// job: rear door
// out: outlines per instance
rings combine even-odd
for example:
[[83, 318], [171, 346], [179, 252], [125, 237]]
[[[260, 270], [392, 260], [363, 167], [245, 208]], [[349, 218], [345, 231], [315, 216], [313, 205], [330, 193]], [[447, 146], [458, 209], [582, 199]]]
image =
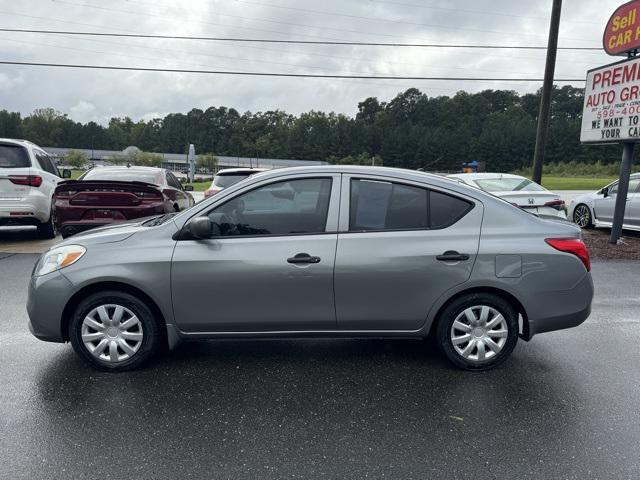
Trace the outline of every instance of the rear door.
[[339, 328], [343, 330], [385, 330], [400, 331], [417, 330], [422, 327], [432, 304], [447, 290], [468, 280], [478, 251], [483, 208], [481, 203], [435, 187], [428, 189], [424, 185], [378, 177], [345, 175], [343, 179], [342, 199], [335, 273], [336, 314]]
[[19, 180], [20, 177], [25, 178], [30, 174], [31, 166], [31, 162], [28, 150], [23, 146], [12, 144], [4, 144], [0, 143], [0, 205], [18, 202], [28, 195], [30, 187], [25, 182]]
[[56, 186], [61, 179], [54, 161], [47, 153], [40, 149], [34, 147], [33, 152], [40, 166], [40, 170], [37, 174], [43, 177], [43, 181], [40, 189], [47, 198], [52, 198]]

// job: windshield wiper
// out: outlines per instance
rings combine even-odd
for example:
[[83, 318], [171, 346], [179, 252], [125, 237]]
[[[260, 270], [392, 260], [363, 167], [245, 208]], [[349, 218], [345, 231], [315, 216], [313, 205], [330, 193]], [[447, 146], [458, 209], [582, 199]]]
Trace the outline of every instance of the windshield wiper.
[[167, 213], [169, 214], [164, 214], [146, 221], [142, 224], [149, 227], [156, 226], [157, 226], [162, 224], [169, 219], [175, 215], [175, 213]]

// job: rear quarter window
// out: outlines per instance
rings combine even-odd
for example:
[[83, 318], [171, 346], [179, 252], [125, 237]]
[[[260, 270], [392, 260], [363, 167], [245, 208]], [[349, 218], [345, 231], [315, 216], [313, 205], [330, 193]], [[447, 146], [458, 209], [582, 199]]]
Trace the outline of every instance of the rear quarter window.
[[473, 207], [472, 203], [458, 197], [434, 191], [431, 191], [429, 201], [429, 217], [430, 229], [441, 229], [452, 225], [458, 221], [468, 213]]
[[26, 149], [17, 145], [0, 145], [0, 168], [27, 168], [31, 166], [29, 155]]

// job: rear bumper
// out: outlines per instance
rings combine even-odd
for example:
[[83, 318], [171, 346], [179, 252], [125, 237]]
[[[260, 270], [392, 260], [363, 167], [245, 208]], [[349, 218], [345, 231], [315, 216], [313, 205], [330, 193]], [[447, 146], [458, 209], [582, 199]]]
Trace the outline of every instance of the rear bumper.
[[0, 225], [37, 225], [41, 223], [45, 223], [49, 220], [50, 212], [50, 205], [43, 195], [31, 195], [20, 201], [10, 202], [4, 201], [0, 201]]
[[590, 316], [594, 289], [591, 274], [587, 273], [571, 290], [550, 293], [546, 293], [547, 298], [541, 299], [540, 304], [534, 312], [529, 312], [528, 324], [524, 331], [522, 336], [525, 340], [529, 340], [536, 334], [576, 327], [583, 323]]
[[117, 223], [124, 223], [121, 221], [116, 222], [102, 222], [98, 223], [88, 222], [70, 222], [64, 223], [58, 226], [58, 229], [63, 237], [68, 237], [91, 229]]

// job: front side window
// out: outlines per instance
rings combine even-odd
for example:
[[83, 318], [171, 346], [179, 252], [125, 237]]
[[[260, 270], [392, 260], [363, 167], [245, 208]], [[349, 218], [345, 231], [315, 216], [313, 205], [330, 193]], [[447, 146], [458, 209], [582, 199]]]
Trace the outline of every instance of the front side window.
[[351, 185], [349, 231], [412, 230], [437, 229], [445, 228], [456, 222], [470, 210], [473, 205], [469, 202], [456, 197], [423, 188], [390, 182], [359, 179], [352, 179]]
[[325, 232], [332, 181], [330, 178], [314, 178], [279, 182], [260, 187], [238, 196], [209, 212], [208, 215], [211, 221], [218, 225], [222, 236], [241, 236], [311, 234]]

